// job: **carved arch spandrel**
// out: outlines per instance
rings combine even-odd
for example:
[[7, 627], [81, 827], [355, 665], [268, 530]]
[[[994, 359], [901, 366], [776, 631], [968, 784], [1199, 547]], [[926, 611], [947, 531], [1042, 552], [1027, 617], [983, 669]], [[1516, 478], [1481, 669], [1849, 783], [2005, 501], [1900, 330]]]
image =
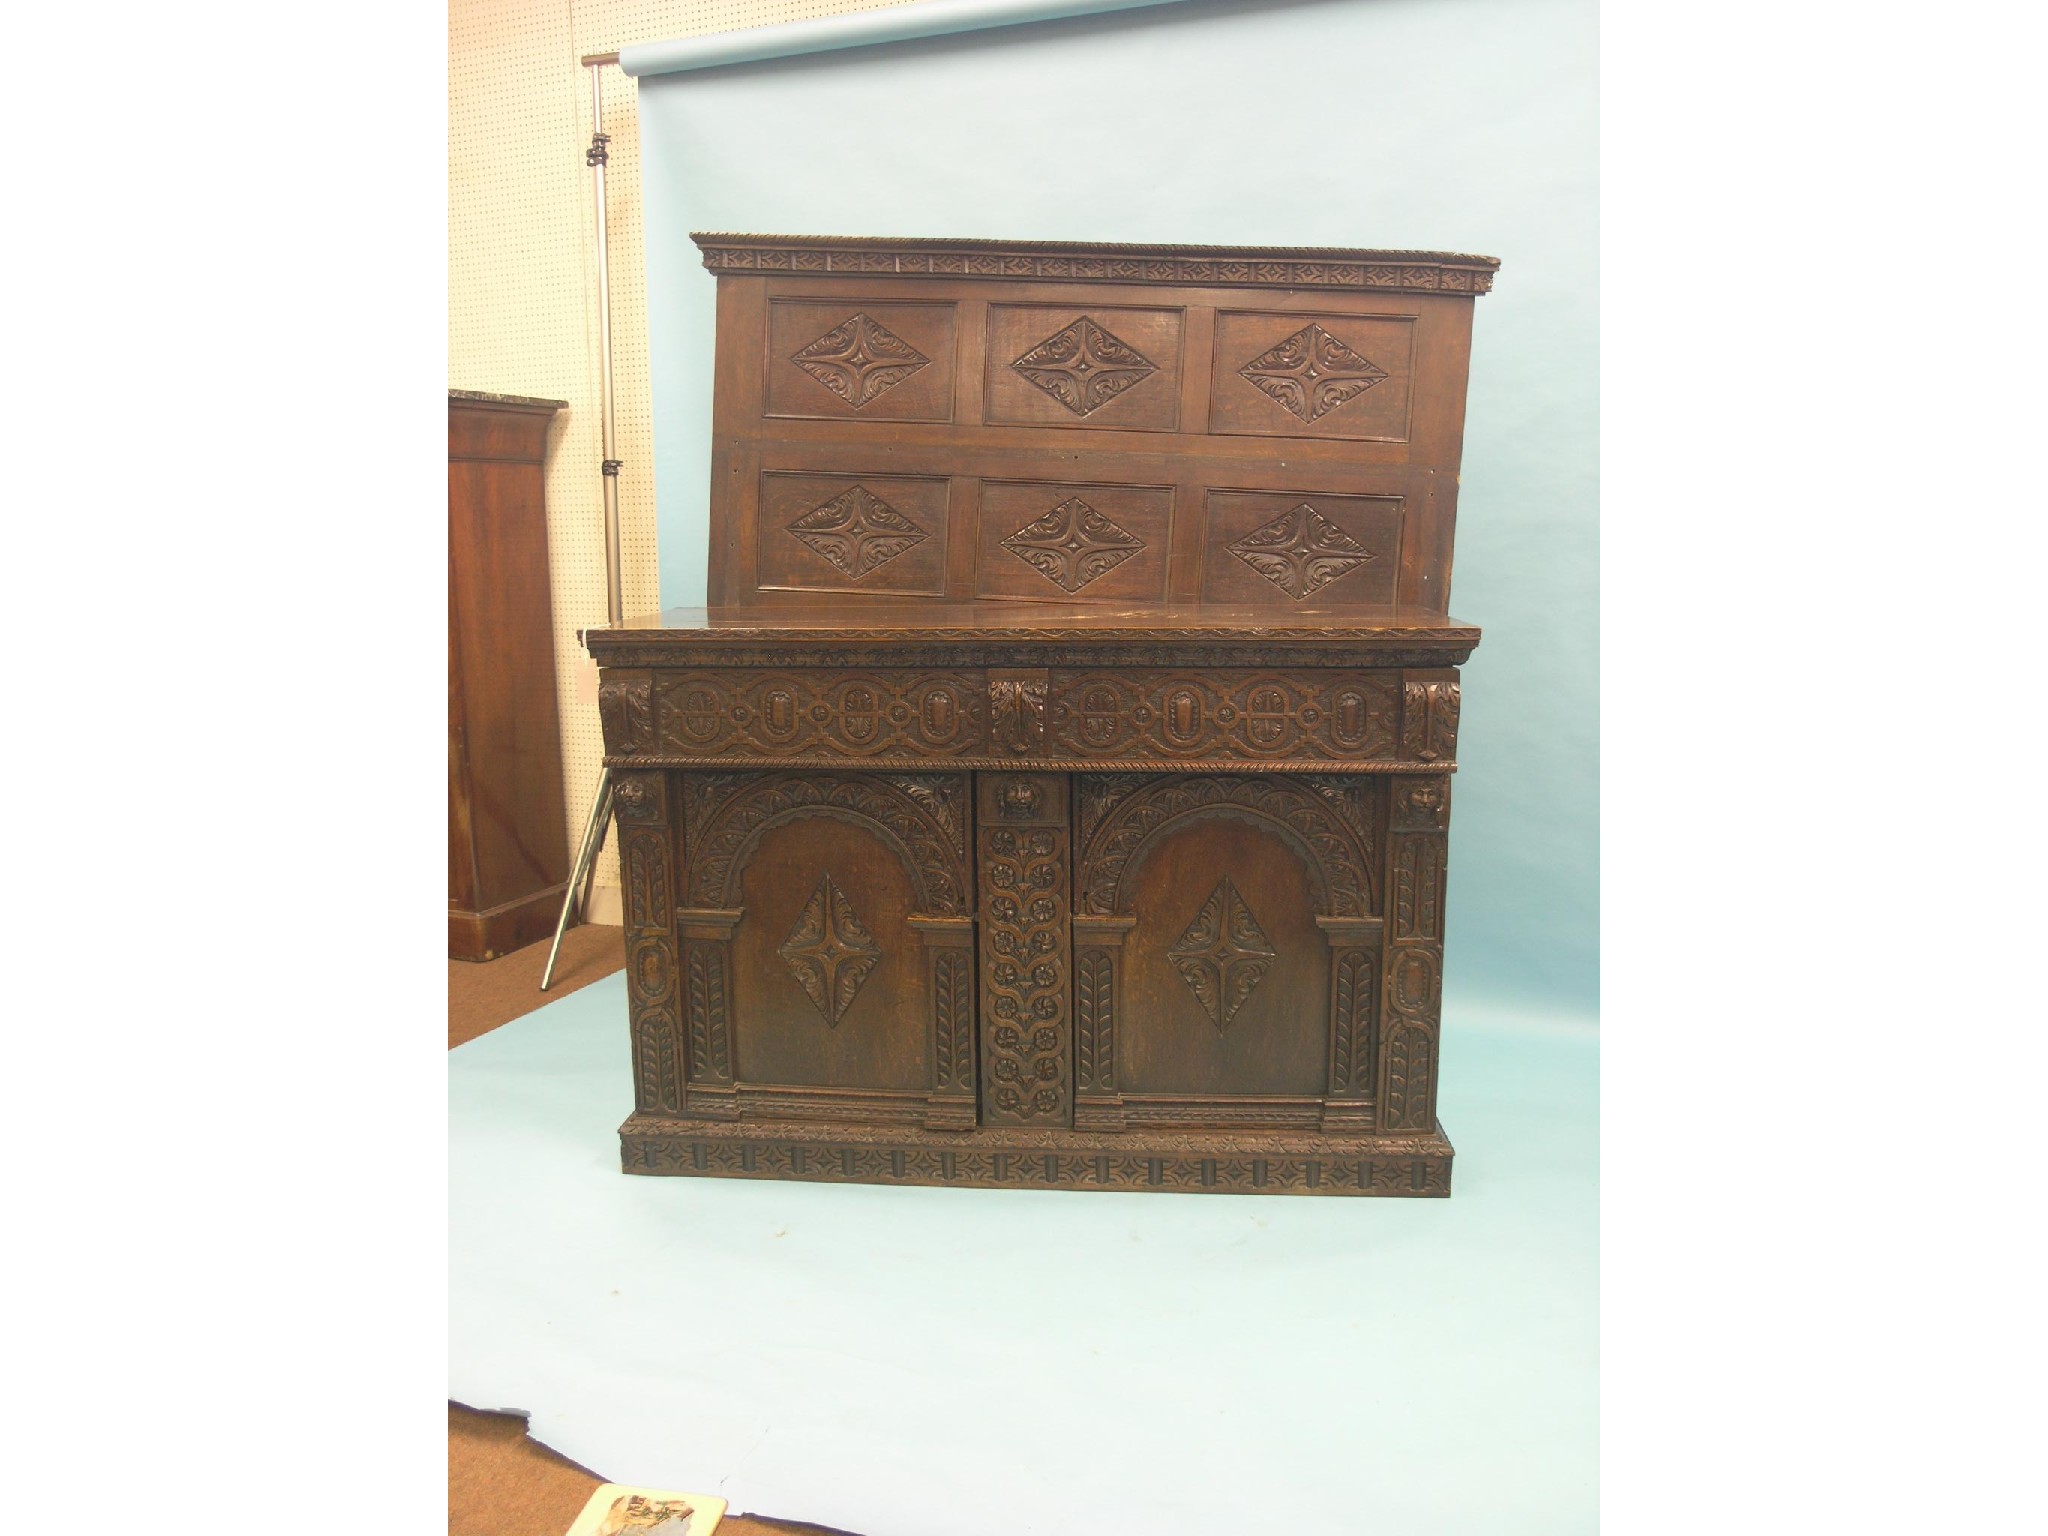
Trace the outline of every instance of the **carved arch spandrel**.
[[692, 903], [707, 907], [738, 907], [741, 875], [761, 837], [775, 826], [806, 816], [831, 816], [874, 833], [894, 852], [910, 876], [921, 912], [939, 916], [968, 916], [972, 884], [967, 843], [969, 783], [963, 774], [840, 774], [796, 771], [788, 772], [686, 775], [687, 876]]
[[1077, 783], [1083, 838], [1079, 872], [1080, 911], [1105, 916], [1127, 911], [1132, 877], [1168, 830], [1195, 818], [1228, 817], [1260, 823], [1290, 846], [1301, 859], [1318, 911], [1332, 917], [1361, 918], [1378, 913], [1374, 823], [1363, 781], [1355, 776], [1313, 775], [1258, 777], [1241, 775], [1177, 774], [1152, 777], [1080, 774]]

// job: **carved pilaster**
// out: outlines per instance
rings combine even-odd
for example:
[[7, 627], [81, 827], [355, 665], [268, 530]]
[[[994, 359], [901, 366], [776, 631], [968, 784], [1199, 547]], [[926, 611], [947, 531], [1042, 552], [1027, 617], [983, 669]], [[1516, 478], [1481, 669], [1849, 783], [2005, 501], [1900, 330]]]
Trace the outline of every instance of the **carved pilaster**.
[[1366, 1129], [1374, 1123], [1376, 1077], [1376, 978], [1383, 925], [1378, 918], [1343, 918], [1323, 916], [1316, 919], [1330, 947], [1330, 1001], [1328, 1074], [1322, 1122], [1325, 1129]]
[[691, 1114], [709, 1118], [737, 1118], [739, 1111], [734, 1085], [731, 1015], [732, 936], [744, 913], [741, 909], [694, 909], [679, 911], [676, 924], [685, 947], [687, 972], [688, 1074]]
[[1073, 1112], [1067, 973], [1071, 944], [1071, 836], [1065, 776], [991, 773], [979, 777], [977, 833], [981, 911], [982, 1116], [985, 1123], [1047, 1127], [1070, 1126]]
[[1402, 775], [1388, 778], [1387, 908], [1383, 949], [1383, 1016], [1379, 1052], [1378, 1123], [1382, 1130], [1429, 1131], [1434, 1128], [1440, 1010], [1444, 894], [1450, 783], [1447, 775]]
[[1135, 916], [1077, 915], [1073, 921], [1076, 960], [1074, 986], [1076, 1051], [1074, 1124], [1077, 1129], [1122, 1130], [1125, 1122], [1117, 1080], [1115, 1030], [1120, 1008], [1120, 978], [1124, 939], [1136, 922]]
[[670, 818], [667, 776], [657, 772], [619, 774], [613, 786], [624, 887], [625, 930], [632, 1050], [637, 1108], [642, 1112], [681, 1114], [685, 1103], [680, 994], [681, 968], [674, 928], [674, 829]]
[[912, 915], [908, 923], [924, 940], [932, 1005], [930, 1049], [932, 1064], [931, 1094], [924, 1124], [930, 1130], [972, 1130], [976, 1124], [976, 1088], [975, 1017], [973, 1003], [973, 922], [970, 918]]

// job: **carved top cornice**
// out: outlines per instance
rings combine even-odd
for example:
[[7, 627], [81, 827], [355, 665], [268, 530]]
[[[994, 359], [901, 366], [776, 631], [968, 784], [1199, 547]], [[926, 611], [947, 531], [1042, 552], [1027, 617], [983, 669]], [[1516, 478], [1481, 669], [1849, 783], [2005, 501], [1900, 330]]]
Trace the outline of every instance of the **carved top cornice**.
[[721, 276], [796, 274], [820, 276], [875, 276], [1227, 287], [1447, 293], [1469, 296], [1490, 292], [1498, 258], [1462, 253], [1331, 248], [1275, 248], [694, 233], [706, 268]]

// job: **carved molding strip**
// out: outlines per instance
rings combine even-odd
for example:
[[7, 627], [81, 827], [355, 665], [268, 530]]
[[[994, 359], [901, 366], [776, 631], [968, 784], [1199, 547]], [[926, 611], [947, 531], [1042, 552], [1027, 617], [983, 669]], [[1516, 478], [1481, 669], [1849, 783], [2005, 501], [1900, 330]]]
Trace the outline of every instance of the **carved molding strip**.
[[1026, 280], [1438, 292], [1475, 295], [1490, 291], [1499, 263], [1495, 258], [1455, 253], [1312, 249], [1264, 249], [758, 236], [702, 233], [693, 235], [707, 269], [722, 275], [777, 272], [837, 275], [959, 276]]
[[[1138, 758], [1077, 758], [1054, 756], [979, 756], [932, 758], [885, 756], [863, 760], [859, 766], [870, 771], [888, 769], [924, 773], [934, 769], [1147, 774], [1188, 769], [1228, 769], [1244, 772], [1247, 760], [1215, 753], [1182, 759]], [[1411, 760], [1309, 758], [1290, 762], [1258, 762], [1257, 771], [1262, 775], [1338, 775], [1411, 774], [1424, 767], [1434, 771], [1455, 772], [1458, 765], [1446, 762], [1419, 763]], [[703, 770], [731, 769], [734, 757], [664, 755], [605, 760], [614, 768], [627, 766]], [[844, 764], [844, 759], [830, 757], [777, 757], [737, 759], [753, 770], [810, 770]]]
[[1440, 1137], [1423, 1139], [1421, 1148], [1388, 1140], [1288, 1137], [1313, 1149], [1300, 1152], [1274, 1144], [1285, 1132], [1264, 1132], [1262, 1146], [1214, 1131], [1179, 1135], [1158, 1131], [1099, 1136], [1068, 1132], [976, 1131], [971, 1140], [886, 1126], [853, 1133], [836, 1127], [806, 1135], [796, 1126], [738, 1127], [725, 1135], [709, 1126], [635, 1116], [621, 1131], [622, 1168], [626, 1173], [995, 1188], [1019, 1187], [1350, 1196], [1441, 1197], [1449, 1194], [1453, 1153]]

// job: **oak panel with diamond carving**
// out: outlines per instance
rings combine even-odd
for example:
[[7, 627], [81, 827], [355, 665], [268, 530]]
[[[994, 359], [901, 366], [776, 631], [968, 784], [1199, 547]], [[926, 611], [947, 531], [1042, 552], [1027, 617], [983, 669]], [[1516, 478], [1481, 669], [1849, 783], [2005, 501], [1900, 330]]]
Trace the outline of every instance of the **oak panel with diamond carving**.
[[1410, 439], [1415, 321], [1404, 316], [1362, 317], [1315, 313], [1279, 314], [1221, 311], [1216, 314], [1209, 429], [1212, 433], [1402, 442]]
[[1203, 595], [1208, 601], [1271, 604], [1277, 596], [1284, 605], [1307, 608], [1389, 603], [1395, 599], [1400, 566], [1401, 498], [1212, 490], [1206, 500]]
[[1138, 852], [1130, 910], [1138, 917], [1121, 950], [1116, 1082], [1127, 1106], [1152, 1094], [1178, 1096], [1282, 1095], [1310, 1099], [1322, 1096], [1326, 1078], [1329, 948], [1318, 926], [1310, 881], [1299, 854], [1267, 825], [1224, 809], [1172, 823]]
[[866, 476], [857, 477], [772, 472], [761, 475], [757, 582], [762, 589], [878, 593], [897, 596], [941, 594], [944, 590], [949, 482], [941, 477]]
[[765, 414], [770, 417], [883, 422], [944, 422], [952, 419], [954, 395], [955, 305], [864, 300], [778, 300], [768, 305], [768, 342], [764, 362]]
[[1184, 316], [1180, 310], [1097, 307], [1076, 310], [1051, 306], [991, 304], [986, 333], [986, 419], [990, 424], [1173, 431], [1178, 423]]
[[731, 1015], [737, 1080], [752, 1087], [926, 1090], [929, 1082], [930, 981], [924, 941], [908, 924], [918, 902], [909, 874], [876, 829], [820, 810], [768, 826], [741, 869], [737, 906], [743, 912], [732, 941]]
[[1146, 603], [1163, 601], [1165, 595], [1174, 497], [1169, 487], [984, 480], [976, 523], [977, 555], [975, 597], [1072, 602]]

